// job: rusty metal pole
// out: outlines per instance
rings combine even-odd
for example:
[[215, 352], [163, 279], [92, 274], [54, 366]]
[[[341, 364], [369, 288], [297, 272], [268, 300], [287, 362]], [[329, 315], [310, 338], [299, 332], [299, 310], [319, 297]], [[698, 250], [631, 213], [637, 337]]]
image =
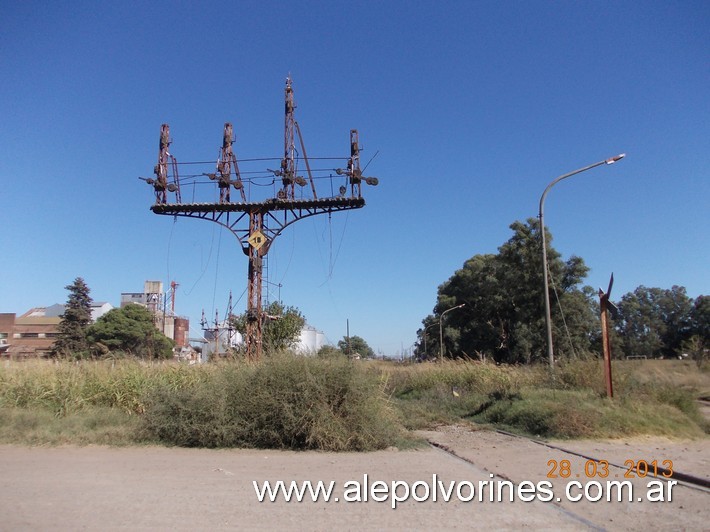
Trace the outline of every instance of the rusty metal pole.
[[284, 135], [284, 157], [281, 163], [281, 173], [283, 188], [281, 194], [281, 199], [289, 199], [293, 200], [295, 197], [295, 182], [296, 178], [295, 157], [295, 122], [294, 115], [295, 105], [292, 86], [292, 82], [290, 76], [286, 79], [285, 98], [285, 112]]
[[613, 284], [613, 273], [610, 279], [610, 283], [606, 293], [600, 288], [598, 292], [600, 300], [600, 313], [602, 336], [602, 344], [604, 363], [604, 368], [607, 396], [613, 398], [612, 374], [611, 361], [611, 349], [609, 329], [608, 309], [611, 304], [609, 300], [610, 295]]
[[605, 376], [607, 395], [609, 398], [613, 398], [612, 376], [611, 363], [611, 351], [609, 333], [608, 327], [609, 327], [606, 304], [607, 299], [601, 289], [599, 294], [600, 298], [601, 318], [602, 338]]
[[156, 203], [163, 204], [167, 203], [167, 191], [168, 185], [167, 181], [168, 173], [168, 161], [169, 157], [168, 148], [170, 144], [170, 132], [168, 124], [162, 124], [160, 135], [158, 164], [154, 168], [154, 173], [156, 177], [154, 181], [154, 187], [156, 195]]
[[262, 272], [263, 258], [268, 249], [268, 244], [262, 232], [263, 224], [263, 212], [259, 209], [249, 212], [250, 220], [248, 246], [245, 251], [249, 256], [248, 276], [247, 315], [246, 332], [246, 355], [248, 360], [257, 361], [261, 358], [262, 350], [263, 317], [262, 304]]
[[349, 160], [349, 164], [348, 173], [350, 177], [351, 191], [351, 197], [361, 197], [361, 188], [362, 172], [360, 168], [359, 145], [359, 139], [358, 130], [352, 129], [350, 133], [351, 152], [351, 156]]

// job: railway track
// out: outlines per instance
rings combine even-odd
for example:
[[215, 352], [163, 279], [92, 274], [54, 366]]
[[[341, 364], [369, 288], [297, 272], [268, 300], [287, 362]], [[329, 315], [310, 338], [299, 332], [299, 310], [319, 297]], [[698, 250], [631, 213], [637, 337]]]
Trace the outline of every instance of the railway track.
[[[536, 482], [542, 479], [553, 479], [558, 490], [554, 498], [544, 502], [578, 524], [580, 529], [597, 531], [618, 530], [646, 530], [649, 522], [658, 530], [696, 529], [707, 529], [706, 507], [710, 501], [710, 479], [680, 471], [670, 462], [673, 472], [655, 467], [660, 460], [643, 460], [653, 452], [652, 446], [628, 447], [628, 451], [614, 450], [600, 442], [600, 446], [580, 445], [576, 451], [553, 443], [500, 430], [479, 432], [460, 426], [425, 436], [434, 449], [471, 467], [517, 486], [524, 482]], [[605, 485], [621, 482], [634, 484], [626, 493], [628, 499], [606, 500], [618, 504], [599, 504], [600, 498], [588, 500], [572, 499], [562, 495], [567, 486], [576, 481], [575, 492], [578, 496], [590, 483], [600, 496]], [[669, 490], [664, 498], [653, 501], [640, 497], [653, 481], [668, 486], [672, 480], [674, 487], [672, 501]], [[640, 470], [633, 470], [621, 456], [632, 458]], [[566, 475], [561, 473], [561, 463], [566, 463]], [[676, 458], [680, 461], [680, 449], [675, 447]], [[690, 464], [698, 463], [697, 459], [686, 462]], [[700, 452], [697, 445], [691, 452]], [[597, 475], [597, 471], [605, 471], [604, 475]], [[638, 496], [634, 490], [641, 490]]]
[[[664, 478], [677, 481], [679, 485], [710, 494], [710, 479], [696, 476], [688, 473], [678, 471], [675, 469], [672, 471], [662, 467], [656, 467], [657, 473], [661, 475], [669, 475]], [[497, 429], [495, 432], [505, 436], [522, 440], [551, 449], [569, 455], [600, 463], [603, 459], [574, 451], [540, 440]], [[447, 446], [428, 439], [430, 445], [472, 465], [480, 465], [460, 455]], [[626, 471], [629, 469], [628, 465], [622, 465], [603, 460], [611, 467]], [[506, 480], [513, 481], [513, 480], [499, 473], [494, 473], [498, 476]]]

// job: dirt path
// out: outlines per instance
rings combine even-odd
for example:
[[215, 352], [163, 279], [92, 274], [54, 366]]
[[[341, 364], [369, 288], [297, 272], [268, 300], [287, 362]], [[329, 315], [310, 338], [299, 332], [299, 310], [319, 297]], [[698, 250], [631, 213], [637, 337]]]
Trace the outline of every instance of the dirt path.
[[[437, 449], [399, 452], [395, 450], [361, 454], [303, 453], [247, 450], [207, 450], [149, 447], [116, 448], [100, 447], [34, 447], [0, 446], [0, 530], [152, 529], [165, 530], [259, 529], [330, 530], [411, 530], [491, 528], [516, 530], [522, 528], [566, 530], [595, 529], [707, 529], [709, 492], [676, 491], [673, 503], [573, 503], [557, 505], [550, 502], [504, 502], [445, 500], [418, 502], [411, 498], [392, 509], [390, 500], [374, 502], [371, 490], [368, 502], [345, 502], [347, 482], [354, 481], [372, 486], [375, 481], [432, 484], [433, 476], [444, 485], [491, 480], [490, 471], [518, 482], [544, 480], [548, 471], [547, 460], [561, 456], [491, 432], [470, 432], [456, 427], [426, 435], [454, 449], [456, 453], [472, 461], [473, 465]], [[333, 494], [339, 501], [268, 502], [258, 502], [252, 481], [267, 481], [335, 481]], [[686, 467], [708, 468], [707, 441], [679, 445], [672, 442], [653, 449], [659, 443], [648, 441], [649, 450], [657, 450], [660, 458], [671, 456]], [[622, 443], [592, 450], [631, 458]]]

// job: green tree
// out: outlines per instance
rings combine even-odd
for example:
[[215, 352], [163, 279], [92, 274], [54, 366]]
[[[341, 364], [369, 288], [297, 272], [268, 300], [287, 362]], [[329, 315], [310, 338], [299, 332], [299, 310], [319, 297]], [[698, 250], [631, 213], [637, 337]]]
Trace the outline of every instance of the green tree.
[[367, 343], [364, 339], [358, 336], [350, 336], [349, 339], [346, 335], [342, 340], [338, 341], [338, 348], [346, 355], [353, 356], [358, 355], [362, 358], [374, 358], [375, 354], [371, 347]]
[[710, 347], [710, 296], [700, 295], [695, 300], [690, 315], [690, 329], [689, 338], [683, 341], [681, 348], [682, 354], [690, 354], [700, 367], [708, 358], [708, 350]]
[[[513, 236], [500, 247], [497, 254], [476, 255], [470, 259], [445, 282], [439, 286], [437, 300], [433, 314], [424, 319], [416, 349], [417, 358], [435, 358], [440, 348], [437, 324], [445, 311], [464, 302], [464, 307], [445, 315], [442, 329], [445, 355], [482, 359], [492, 358], [499, 362], [528, 363], [544, 358], [546, 338], [545, 333], [541, 239], [539, 223], [537, 219], [528, 219], [526, 223], [517, 221], [510, 226]], [[590, 349], [593, 330], [598, 321], [592, 311], [589, 290], [581, 290], [578, 286], [586, 276], [588, 269], [581, 258], [574, 256], [563, 262], [559, 253], [551, 247], [552, 235], [546, 233], [554, 334], [557, 358], [585, 352]]]
[[617, 329], [622, 338], [625, 356], [644, 356], [651, 358], [676, 356], [682, 348], [682, 343], [692, 336], [692, 324], [693, 302], [687, 295], [685, 287], [675, 285], [670, 289], [651, 288], [640, 286], [633, 291], [623, 296], [618, 306], [620, 315], [616, 323]]
[[71, 285], [64, 286], [70, 293], [58, 327], [58, 336], [52, 348], [52, 356], [83, 358], [89, 355], [89, 345], [87, 341], [87, 331], [92, 320], [91, 313], [92, 298], [90, 296], [90, 290], [82, 278], [78, 276]]
[[340, 349], [334, 346], [330, 345], [324, 345], [317, 351], [317, 356], [322, 358], [341, 357], [345, 354], [340, 350]]
[[710, 344], [710, 296], [700, 295], [695, 299], [690, 317], [690, 323], [691, 335], [700, 337], [699, 338], [704, 342], [706, 346]]
[[[271, 302], [264, 310], [263, 343], [264, 349], [271, 352], [292, 348], [298, 343], [301, 331], [306, 321], [299, 309], [291, 306], [285, 306], [280, 302]], [[247, 314], [246, 313], [231, 317], [232, 326], [244, 336], [246, 332]]]
[[138, 357], [156, 359], [171, 357], [174, 342], [161, 333], [155, 326], [151, 312], [146, 308], [136, 304], [130, 304], [121, 308], [113, 309], [98, 319], [89, 329], [87, 333], [88, 340], [98, 347], [97, 351], [112, 352], [123, 352]]

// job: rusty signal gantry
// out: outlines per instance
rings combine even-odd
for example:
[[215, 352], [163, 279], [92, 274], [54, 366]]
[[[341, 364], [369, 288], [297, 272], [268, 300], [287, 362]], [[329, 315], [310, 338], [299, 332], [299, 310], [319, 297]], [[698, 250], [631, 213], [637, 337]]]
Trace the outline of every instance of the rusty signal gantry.
[[[365, 201], [361, 193], [361, 184], [378, 185], [378, 178], [363, 176], [360, 166], [360, 147], [357, 129], [350, 130], [350, 155], [344, 168], [333, 169], [336, 175], [345, 177], [345, 183], [339, 187], [337, 196], [318, 197], [314, 179], [299, 126], [294, 116], [295, 106], [290, 76], [286, 81], [285, 101], [284, 153], [278, 170], [267, 170], [274, 184], [279, 177], [282, 183], [274, 196], [261, 201], [249, 201], [245, 187], [256, 179], [243, 179], [232, 146], [234, 142], [232, 123], [225, 123], [221, 148], [214, 173], [201, 174], [218, 183], [219, 191], [219, 203], [183, 203], [177, 161], [167, 150], [171, 142], [168, 124], [161, 125], [158, 163], [154, 169], [155, 178], [140, 178], [154, 187], [156, 203], [150, 207], [154, 214], [190, 217], [210, 220], [227, 228], [235, 235], [248, 259], [247, 321], [246, 328], [246, 352], [248, 360], [257, 360], [261, 358], [264, 315], [262, 308], [263, 261], [276, 237], [288, 226], [301, 219], [316, 215], [365, 207]], [[300, 159], [305, 163], [308, 181], [298, 175], [297, 164]], [[241, 201], [233, 202], [230, 192], [232, 187], [240, 192]], [[295, 142], [296, 134], [300, 142], [301, 156], [297, 158]], [[176, 203], [168, 203], [168, 192], [175, 194]], [[310, 195], [302, 193], [310, 189]], [[300, 189], [302, 194], [295, 194]]]

